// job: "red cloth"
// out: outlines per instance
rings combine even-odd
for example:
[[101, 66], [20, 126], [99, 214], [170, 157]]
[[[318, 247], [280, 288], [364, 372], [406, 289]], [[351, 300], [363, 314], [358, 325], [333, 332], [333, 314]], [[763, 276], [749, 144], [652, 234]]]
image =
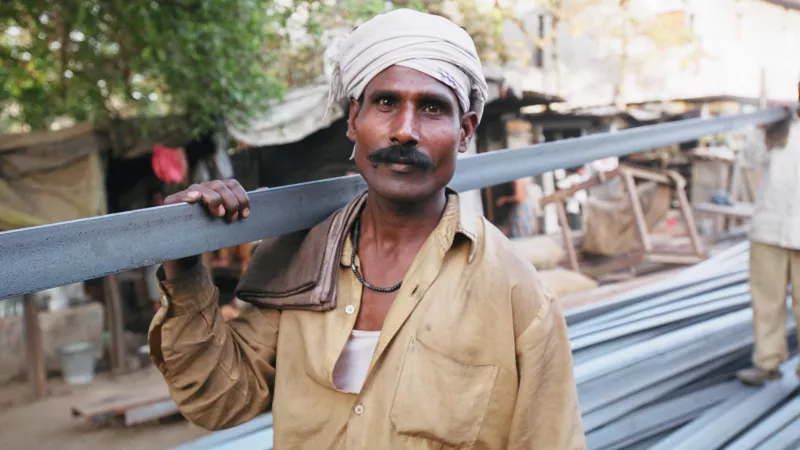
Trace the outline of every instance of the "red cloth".
[[167, 184], [176, 184], [184, 182], [188, 175], [188, 160], [183, 148], [171, 148], [157, 144], [153, 146], [152, 165], [153, 170], [158, 179]]

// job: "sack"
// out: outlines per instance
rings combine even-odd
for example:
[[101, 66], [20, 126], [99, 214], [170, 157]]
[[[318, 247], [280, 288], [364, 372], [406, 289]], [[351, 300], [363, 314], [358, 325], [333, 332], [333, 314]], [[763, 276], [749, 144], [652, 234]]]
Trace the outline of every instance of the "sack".
[[539, 236], [516, 238], [511, 239], [512, 246], [524, 260], [531, 262], [537, 270], [549, 269], [557, 267], [564, 258], [566, 251], [550, 237], [541, 235]]
[[[584, 238], [581, 251], [586, 254], [605, 256], [618, 256], [642, 247], [636, 225], [635, 218], [629, 197], [626, 195], [616, 200], [601, 200], [590, 197], [585, 205], [586, 211], [586, 224]], [[654, 182], [647, 182], [636, 186], [644, 214], [648, 231], [665, 218], [670, 206], [671, 198], [671, 187]]]
[[587, 291], [595, 288], [599, 285], [596, 281], [580, 273], [560, 268], [556, 269], [539, 271], [543, 283], [555, 292], [556, 296], [560, 298], [569, 294]]

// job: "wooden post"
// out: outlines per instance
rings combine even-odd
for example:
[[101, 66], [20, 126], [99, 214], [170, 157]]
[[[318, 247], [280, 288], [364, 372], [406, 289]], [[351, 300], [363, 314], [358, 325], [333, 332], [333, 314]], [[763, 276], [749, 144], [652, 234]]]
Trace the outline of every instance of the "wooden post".
[[112, 274], [105, 277], [104, 281], [105, 289], [106, 306], [108, 313], [108, 323], [110, 335], [110, 352], [112, 371], [113, 375], [120, 375], [128, 372], [125, 347], [123, 333], [124, 325], [123, 327], [122, 307], [118, 281], [116, 276]]
[[486, 217], [489, 222], [494, 223], [495, 221], [495, 207], [492, 187], [487, 187], [483, 189], [484, 197], [484, 201], [486, 205]]
[[[543, 207], [544, 222], [544, 234], [551, 234], [555, 232], [558, 225], [556, 206], [547, 204]], [[550, 171], [542, 174], [542, 188], [544, 196], [550, 196], [556, 192], [556, 185], [554, 176], [554, 172]]]
[[635, 219], [637, 228], [645, 253], [648, 253], [652, 251], [652, 245], [649, 234], [646, 221], [641, 204], [639, 200], [634, 179], [630, 171], [624, 168], [621, 172], [631, 204]]
[[697, 256], [704, 256], [704, 250], [698, 234], [696, 225], [688, 198], [684, 189], [683, 186], [676, 184], [675, 188], [678, 201], [688, 234], [694, 251]]
[[46, 373], [45, 358], [43, 348], [43, 343], [37, 310], [34, 296], [30, 294], [23, 296], [23, 310], [27, 355], [28, 379], [30, 384], [34, 401], [44, 398], [46, 394]]
[[558, 221], [560, 226], [565, 248], [567, 252], [570, 269], [574, 271], [579, 271], [579, 267], [577, 259], [576, 252], [572, 238], [565, 207], [563, 200], [559, 200], [555, 202], [558, 216]]

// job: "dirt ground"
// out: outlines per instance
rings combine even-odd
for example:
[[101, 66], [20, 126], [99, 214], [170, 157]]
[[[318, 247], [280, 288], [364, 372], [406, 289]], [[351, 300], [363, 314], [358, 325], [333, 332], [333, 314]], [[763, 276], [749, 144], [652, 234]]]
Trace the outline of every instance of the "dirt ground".
[[49, 394], [46, 399], [34, 402], [30, 401], [28, 384], [24, 382], [0, 386], [0, 448], [4, 450], [39, 450], [43, 449], [74, 450], [98, 449], [111, 450], [156, 450], [167, 449], [206, 434], [205, 430], [190, 424], [181, 417], [165, 419], [159, 423], [147, 424], [129, 428], [122, 426], [110, 426], [90, 431], [84, 429], [83, 419], [70, 416], [70, 407], [88, 396], [102, 395], [121, 388], [132, 388], [150, 385], [161, 381], [160, 374], [152, 366], [125, 376], [113, 378], [105, 374], [99, 374], [91, 385], [78, 387], [67, 386], [60, 379], [54, 378], [48, 381]]

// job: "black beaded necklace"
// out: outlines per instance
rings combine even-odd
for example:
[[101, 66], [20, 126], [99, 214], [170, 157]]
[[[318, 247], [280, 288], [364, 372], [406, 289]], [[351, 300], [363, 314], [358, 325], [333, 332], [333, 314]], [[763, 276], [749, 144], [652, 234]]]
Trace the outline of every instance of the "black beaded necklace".
[[360, 273], [356, 264], [356, 257], [358, 250], [360, 227], [360, 217], [356, 219], [351, 231], [351, 238], [353, 246], [351, 258], [351, 264], [350, 266], [353, 272], [362, 285], [367, 288], [374, 291], [384, 293], [389, 293], [397, 291], [402, 286], [402, 280], [395, 285], [387, 288], [374, 286], [366, 281]]

